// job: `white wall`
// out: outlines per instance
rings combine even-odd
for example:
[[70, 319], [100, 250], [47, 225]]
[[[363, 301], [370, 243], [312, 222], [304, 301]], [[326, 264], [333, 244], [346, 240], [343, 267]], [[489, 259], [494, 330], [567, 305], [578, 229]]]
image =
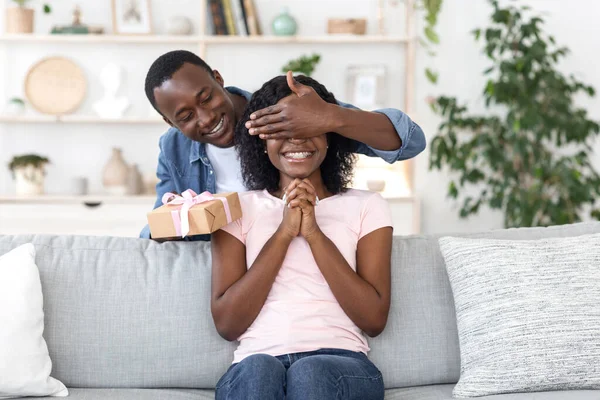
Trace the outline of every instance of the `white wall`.
[[[66, 191], [70, 177], [78, 175], [88, 176], [92, 191], [100, 191], [101, 169], [108, 158], [112, 146], [122, 146], [127, 161], [139, 163], [145, 173], [153, 173], [158, 152], [157, 142], [164, 129], [161, 125], [120, 126], [116, 125], [0, 125], [0, 194], [12, 193], [13, 185], [5, 166], [12, 155], [30, 151], [48, 155], [54, 163], [49, 167], [48, 192]], [[280, 67], [291, 58], [314, 51], [321, 53], [324, 58], [314, 75], [341, 99], [345, 98], [345, 68], [351, 64], [385, 64], [389, 72], [389, 106], [403, 108], [404, 57], [400, 46], [389, 44], [364, 46], [350, 45], [231, 45], [209, 48], [207, 61], [222, 72], [227, 84], [240, 86], [253, 91], [264, 81], [279, 73]], [[427, 95], [444, 94], [457, 95], [471, 104], [481, 107], [482, 72], [488, 64], [470, 34], [471, 29], [485, 24], [490, 10], [485, 0], [445, 0], [438, 28], [442, 41], [436, 58], [430, 60], [424, 51], [418, 51], [416, 92], [417, 100], [415, 117], [430, 139], [434, 136], [439, 120], [424, 102]], [[83, 67], [89, 82], [89, 92], [80, 113], [90, 115], [92, 103], [102, 95], [102, 90], [96, 78], [104, 64], [114, 61], [126, 68], [127, 84], [123, 91], [133, 102], [129, 115], [148, 115], [149, 106], [143, 92], [143, 80], [149, 64], [161, 53], [176, 48], [195, 50], [195, 46], [112, 44], [103, 45], [0, 43], [0, 109], [5, 99], [22, 93], [22, 82], [28, 68], [34, 61], [48, 55], [60, 54], [72, 58]], [[565, 71], [574, 73], [600, 90], [600, 75], [595, 64], [600, 46], [595, 38], [600, 37], [600, 26], [595, 22], [600, 12], [600, 2], [585, 0], [529, 0], [524, 2], [548, 13], [547, 27], [560, 43], [570, 47], [573, 53], [563, 66]], [[440, 173], [428, 171], [428, 151], [415, 160], [415, 185], [422, 202], [422, 231], [427, 232], [447, 232], [480, 230], [501, 227], [501, 215], [485, 212], [466, 221], [458, 219], [458, 207], [446, 198], [447, 177]], [[263, 26], [268, 33], [268, 23], [286, 4], [299, 21], [301, 34], [316, 35], [324, 33], [326, 19], [331, 16], [368, 16], [370, 33], [376, 30], [376, 0], [257, 0]], [[81, 4], [85, 23], [105, 25], [110, 32], [110, 0], [60, 0], [52, 3], [54, 8], [52, 16], [37, 15], [36, 32], [45, 34], [53, 24], [69, 22], [74, 4]], [[153, 18], [157, 33], [164, 33], [164, 20], [172, 15], [183, 14], [195, 18], [200, 12], [196, 0], [152, 0]], [[386, 12], [387, 26], [392, 33], [403, 32], [402, 7], [392, 7]], [[440, 83], [434, 87], [428, 83], [421, 70], [431, 64], [440, 72]], [[600, 119], [599, 99], [585, 102], [594, 118]], [[39, 9], [42, 1], [35, 0]]]

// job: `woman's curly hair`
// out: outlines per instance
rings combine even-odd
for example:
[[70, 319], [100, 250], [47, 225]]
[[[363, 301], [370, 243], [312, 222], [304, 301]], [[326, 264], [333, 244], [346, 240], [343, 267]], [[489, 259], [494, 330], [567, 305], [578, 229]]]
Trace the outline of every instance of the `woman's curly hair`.
[[[250, 135], [245, 125], [253, 112], [276, 104], [282, 99], [292, 94], [285, 76], [278, 76], [265, 83], [260, 90], [254, 93], [248, 104], [244, 113], [236, 127], [235, 134], [235, 146], [241, 165], [242, 176], [246, 187], [250, 190], [267, 190], [273, 193], [279, 189], [280, 172], [271, 162], [265, 151], [265, 141], [258, 136]], [[352, 179], [355, 158], [354, 154], [355, 142], [335, 133], [327, 133], [328, 146], [327, 153], [320, 167], [323, 182], [330, 193], [337, 194], [346, 190]], [[336, 99], [323, 85], [311, 78], [302, 75], [294, 77], [298, 83], [312, 87], [320, 97], [329, 103], [336, 104]]]

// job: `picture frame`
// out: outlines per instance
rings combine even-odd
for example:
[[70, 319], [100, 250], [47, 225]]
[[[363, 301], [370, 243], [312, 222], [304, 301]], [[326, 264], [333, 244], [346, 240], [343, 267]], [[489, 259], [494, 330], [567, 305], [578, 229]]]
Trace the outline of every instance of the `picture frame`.
[[357, 107], [366, 110], [370, 110], [384, 108], [387, 96], [386, 89], [386, 69], [384, 65], [352, 65], [347, 67], [346, 76], [346, 100]]
[[151, 7], [150, 0], [112, 0], [113, 30], [115, 34], [132, 35], [149, 35], [153, 33]]

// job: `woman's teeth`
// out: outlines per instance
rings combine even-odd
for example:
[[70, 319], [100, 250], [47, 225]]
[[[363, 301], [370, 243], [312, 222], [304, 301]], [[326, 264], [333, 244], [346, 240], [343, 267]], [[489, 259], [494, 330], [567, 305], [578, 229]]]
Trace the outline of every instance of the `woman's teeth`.
[[224, 117], [222, 117], [218, 124], [208, 133], [209, 135], [218, 132], [223, 126], [224, 121]]
[[293, 159], [305, 159], [310, 157], [314, 153], [310, 152], [294, 152], [290, 153], [285, 153], [285, 157]]

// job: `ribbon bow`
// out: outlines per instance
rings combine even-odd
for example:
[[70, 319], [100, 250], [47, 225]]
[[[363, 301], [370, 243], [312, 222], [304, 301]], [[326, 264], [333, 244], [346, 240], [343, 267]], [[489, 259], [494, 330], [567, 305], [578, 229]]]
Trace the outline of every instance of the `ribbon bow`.
[[177, 236], [181, 236], [183, 239], [188, 234], [190, 229], [189, 222], [189, 210], [195, 205], [216, 200], [220, 200], [223, 204], [228, 224], [232, 222], [231, 213], [227, 199], [223, 197], [216, 197], [207, 190], [199, 195], [189, 188], [180, 195], [176, 195], [172, 193], [165, 193], [162, 198], [162, 202], [164, 205], [175, 206], [182, 206], [177, 210], [172, 210], [171, 214], [176, 232]]

